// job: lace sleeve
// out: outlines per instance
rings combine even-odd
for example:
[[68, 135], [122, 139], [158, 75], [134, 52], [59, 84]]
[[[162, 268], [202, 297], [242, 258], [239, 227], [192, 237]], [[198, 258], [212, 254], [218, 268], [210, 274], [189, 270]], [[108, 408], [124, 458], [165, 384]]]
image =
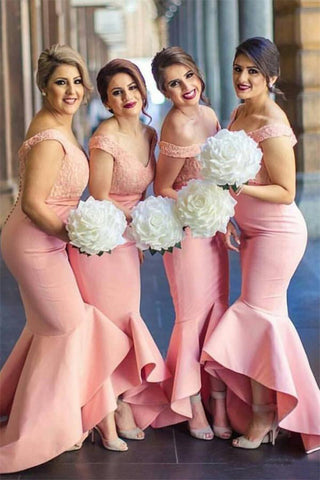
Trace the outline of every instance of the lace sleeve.
[[32, 147], [41, 142], [47, 140], [54, 140], [58, 141], [61, 145], [65, 153], [67, 152], [66, 143], [66, 139], [62, 133], [57, 130], [53, 129], [48, 129], [43, 131], [42, 131], [31, 137], [24, 142], [19, 150], [19, 158], [22, 159], [30, 151]]
[[200, 154], [200, 147], [198, 144], [194, 144], [190, 146], [180, 146], [169, 143], [164, 141], [159, 141], [160, 152], [167, 156], [172, 157], [181, 158], [194, 157]]
[[285, 136], [289, 137], [292, 145], [293, 146], [298, 142], [292, 130], [288, 125], [282, 124], [274, 124], [272, 125], [266, 125], [257, 130], [250, 132], [250, 136], [258, 143], [269, 138], [273, 138], [278, 137]]
[[120, 154], [119, 150], [119, 146], [113, 140], [106, 136], [102, 135], [96, 135], [91, 138], [89, 144], [89, 149], [90, 151], [94, 149], [100, 149], [110, 154], [115, 158], [117, 158]]

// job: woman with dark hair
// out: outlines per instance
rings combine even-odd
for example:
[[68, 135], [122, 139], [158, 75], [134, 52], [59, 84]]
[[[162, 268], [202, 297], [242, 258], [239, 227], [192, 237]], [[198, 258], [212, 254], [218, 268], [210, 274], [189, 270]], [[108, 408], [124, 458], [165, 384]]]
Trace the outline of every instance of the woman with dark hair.
[[245, 41], [237, 48], [233, 64], [233, 81], [236, 94], [243, 102], [233, 113], [229, 127], [231, 131], [243, 130], [258, 143], [263, 152], [262, 166], [255, 179], [239, 188], [236, 196], [235, 219], [241, 232], [240, 249], [231, 240], [236, 231], [231, 224], [226, 235], [227, 246], [233, 250], [240, 250], [242, 273], [242, 285], [240, 297], [225, 313], [211, 338], [207, 339], [202, 358], [209, 373], [219, 367], [220, 374], [227, 384], [230, 395], [229, 417], [235, 430], [245, 434], [233, 441], [234, 447], [251, 449], [258, 448], [261, 443], [274, 442], [278, 433], [278, 426], [301, 434], [307, 454], [320, 448], [320, 400], [319, 391], [300, 340], [295, 329], [288, 316], [286, 295], [289, 283], [304, 253], [307, 239], [306, 225], [301, 213], [294, 202], [295, 192], [295, 161], [293, 148], [296, 139], [284, 112], [268, 94], [277, 91], [275, 85], [280, 74], [279, 53], [275, 44], [266, 38], [256, 37]]
[[[164, 255], [164, 264], [174, 305], [176, 318], [167, 355], [167, 364], [174, 376], [164, 384], [165, 391], [171, 400], [171, 405], [161, 413], [153, 423], [156, 428], [188, 420], [190, 433], [193, 437], [203, 440], [211, 440], [214, 434], [218, 437], [225, 439], [231, 438], [231, 431], [226, 414], [225, 401], [225, 385], [215, 375], [209, 376], [202, 369], [200, 363], [201, 348], [205, 337], [213, 329], [228, 306], [228, 264], [227, 251], [219, 234], [212, 238], [193, 238], [191, 231], [187, 229], [185, 238], [182, 242], [182, 247]], [[205, 84], [200, 73], [191, 56], [178, 47], [168, 47], [157, 53], [152, 62], [152, 72], [159, 89], [172, 102], [172, 106], [163, 123], [161, 132], [160, 151], [154, 187], [156, 194], [176, 199], [178, 191], [191, 179], [199, 177], [200, 166], [196, 157], [200, 152], [200, 145], [204, 143], [208, 137], [214, 135], [220, 128], [215, 112], [210, 108], [204, 94]], [[208, 423], [201, 400], [202, 396], [214, 418], [213, 432]], [[200, 100], [204, 101], [208, 105], [200, 105]]]
[[[74, 248], [69, 248], [69, 257], [84, 300], [98, 308], [112, 320], [128, 337], [131, 344], [130, 352], [117, 370], [112, 375], [110, 404], [113, 408], [113, 398], [118, 398], [118, 406], [115, 412], [111, 407], [109, 417], [99, 426], [98, 431], [106, 448], [111, 442], [115, 450], [124, 451], [128, 445], [117, 436], [140, 441], [145, 437], [142, 429], [147, 427], [167, 402], [159, 383], [169, 376], [161, 355], [152, 337], [140, 315], [140, 263], [141, 253], [132, 241], [113, 249], [111, 254], [87, 257]], [[114, 116], [103, 121], [93, 135], [89, 143], [90, 155], [90, 168], [89, 187], [90, 193], [96, 200], [110, 200], [123, 211], [128, 221], [131, 220], [131, 210], [144, 196], [148, 185], [153, 181], [155, 169], [154, 151], [157, 139], [155, 130], [140, 121], [141, 112], [146, 115], [147, 93], [144, 78], [136, 65], [126, 59], [114, 59], [105, 65], [100, 71], [97, 77], [97, 86], [103, 104]], [[115, 350], [123, 347], [115, 342]]]
[[[0, 473], [15, 472], [41, 464], [70, 449], [79, 448], [88, 431], [105, 417], [110, 407], [105, 400], [108, 394], [111, 374], [130, 351], [130, 342], [126, 335], [95, 308], [83, 302], [66, 253], [66, 245], [69, 240], [65, 225], [70, 210], [76, 207], [88, 181], [89, 173], [87, 157], [74, 135], [72, 128], [73, 117], [92, 88], [84, 59], [67, 45], [54, 45], [41, 53], [38, 62], [37, 84], [43, 97], [43, 106], [32, 120], [19, 152], [20, 168], [20, 190], [18, 199], [2, 231], [2, 252], [4, 260], [18, 283], [26, 315], [26, 325], [0, 374], [0, 404], [1, 428]], [[119, 344], [119, 350], [111, 349], [114, 343]]]

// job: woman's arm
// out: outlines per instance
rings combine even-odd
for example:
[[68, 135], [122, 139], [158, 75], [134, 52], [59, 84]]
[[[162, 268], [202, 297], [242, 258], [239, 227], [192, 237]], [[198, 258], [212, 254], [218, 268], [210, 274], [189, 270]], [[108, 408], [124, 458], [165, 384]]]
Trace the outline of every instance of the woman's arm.
[[35, 145], [27, 155], [24, 182], [24, 186], [21, 199], [21, 206], [22, 210], [33, 222], [37, 227], [46, 233], [57, 237], [66, 242], [70, 241], [64, 223], [46, 203], [46, 201], [51, 191], [61, 167], [64, 156], [64, 150], [59, 142], [52, 140], [46, 140]]
[[227, 230], [224, 236], [224, 241], [227, 248], [234, 251], [239, 252], [240, 243], [240, 239], [239, 234], [237, 228], [234, 224], [234, 220], [230, 220], [227, 226]]
[[180, 171], [184, 164], [185, 160], [184, 158], [174, 158], [160, 153], [158, 161], [156, 167], [156, 174], [154, 184], [154, 189], [155, 195], [159, 195], [170, 198], [177, 199], [177, 192], [173, 189], [173, 185]]
[[272, 184], [263, 186], [247, 185], [242, 185], [241, 194], [246, 194], [255, 198], [273, 203], [286, 204], [290, 204], [294, 201], [295, 195], [295, 189], [296, 177], [294, 152], [289, 137], [277, 137], [264, 140], [261, 144], [263, 152], [263, 160]]
[[114, 160], [112, 155], [98, 148], [93, 148], [90, 153], [90, 162], [89, 185], [90, 194], [97, 200], [108, 200], [115, 204], [116, 207], [123, 211], [129, 223], [132, 219], [131, 214], [129, 209], [121, 205], [112, 199], [109, 195], [112, 183], [113, 165]]
[[[156, 167], [156, 174], [154, 184], [154, 194], [175, 199], [177, 198], [177, 192], [173, 189], [173, 185], [185, 162], [185, 158], [179, 157], [172, 157], [160, 152]], [[178, 145], [182, 147], [190, 146], [192, 143], [189, 133], [188, 125], [180, 115], [169, 112], [169, 113], [164, 122], [161, 133], [161, 140], [170, 144], [177, 145], [177, 139], [179, 139]]]

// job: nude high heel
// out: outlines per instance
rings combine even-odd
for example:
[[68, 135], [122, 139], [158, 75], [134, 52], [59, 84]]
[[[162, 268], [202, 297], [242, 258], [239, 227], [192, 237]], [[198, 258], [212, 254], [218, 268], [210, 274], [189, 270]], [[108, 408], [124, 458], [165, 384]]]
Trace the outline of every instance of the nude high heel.
[[119, 438], [117, 438], [114, 440], [109, 441], [105, 438], [101, 429], [100, 429], [97, 424], [91, 432], [91, 440], [93, 444], [95, 441], [95, 431], [98, 433], [101, 439], [104, 448], [112, 451], [116, 451], [123, 452], [128, 450], [128, 446], [126, 442]]
[[[123, 430], [117, 428], [119, 436], [125, 438], [125, 439], [136, 440], [144, 440], [145, 436], [145, 435], [142, 429], [136, 426], [135, 428]], [[117, 401], [118, 405], [122, 405], [126, 403], [121, 399], [119, 397]], [[131, 409], [130, 405], [127, 404], [130, 409]], [[116, 416], [117, 414], [117, 410], [115, 414]]]
[[251, 441], [244, 436], [241, 436], [233, 440], [232, 445], [237, 448], [250, 449], [256, 449], [263, 443], [270, 443], [274, 445], [279, 431], [276, 410], [276, 404], [267, 404], [265, 405], [252, 405], [253, 412], [260, 413], [265, 413], [274, 412], [274, 418], [269, 431], [260, 439], [253, 441]]
[[[212, 428], [215, 436], [221, 439], [227, 440], [230, 439], [230, 438], [232, 434], [232, 430], [230, 426], [225, 427], [221, 427], [214, 424], [213, 424]], [[225, 400], [226, 396], [226, 391], [211, 391], [210, 394], [210, 401], [213, 400]]]
[[[189, 424], [189, 431], [191, 436], [198, 439], [203, 440], [212, 440], [214, 436], [213, 432], [210, 426], [208, 425], [207, 427], [200, 429], [191, 429]], [[201, 402], [201, 397], [200, 393], [197, 394], [190, 397], [191, 404], [193, 404]]]

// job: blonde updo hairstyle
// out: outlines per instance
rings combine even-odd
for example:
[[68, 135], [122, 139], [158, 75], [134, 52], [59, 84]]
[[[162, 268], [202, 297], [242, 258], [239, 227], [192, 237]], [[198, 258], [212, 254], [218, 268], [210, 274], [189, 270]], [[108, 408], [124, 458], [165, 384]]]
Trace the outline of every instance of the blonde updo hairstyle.
[[93, 89], [90, 79], [87, 67], [84, 60], [80, 54], [69, 46], [67, 45], [54, 44], [41, 53], [38, 60], [38, 68], [36, 78], [37, 85], [41, 92], [45, 89], [51, 76], [57, 67], [64, 64], [73, 66], [78, 69], [83, 82], [85, 103], [88, 101], [90, 94]]
[[151, 67], [152, 69], [152, 73], [158, 89], [164, 94], [166, 93], [165, 78], [165, 72], [166, 68], [173, 65], [180, 64], [185, 66], [194, 72], [199, 79], [201, 83], [201, 94], [200, 98], [205, 104], [209, 105], [210, 103], [208, 99], [204, 94], [205, 87], [205, 83], [202, 74], [192, 58], [192, 56], [187, 53], [181, 48], [177, 46], [170, 47], [164, 48], [154, 56]]

